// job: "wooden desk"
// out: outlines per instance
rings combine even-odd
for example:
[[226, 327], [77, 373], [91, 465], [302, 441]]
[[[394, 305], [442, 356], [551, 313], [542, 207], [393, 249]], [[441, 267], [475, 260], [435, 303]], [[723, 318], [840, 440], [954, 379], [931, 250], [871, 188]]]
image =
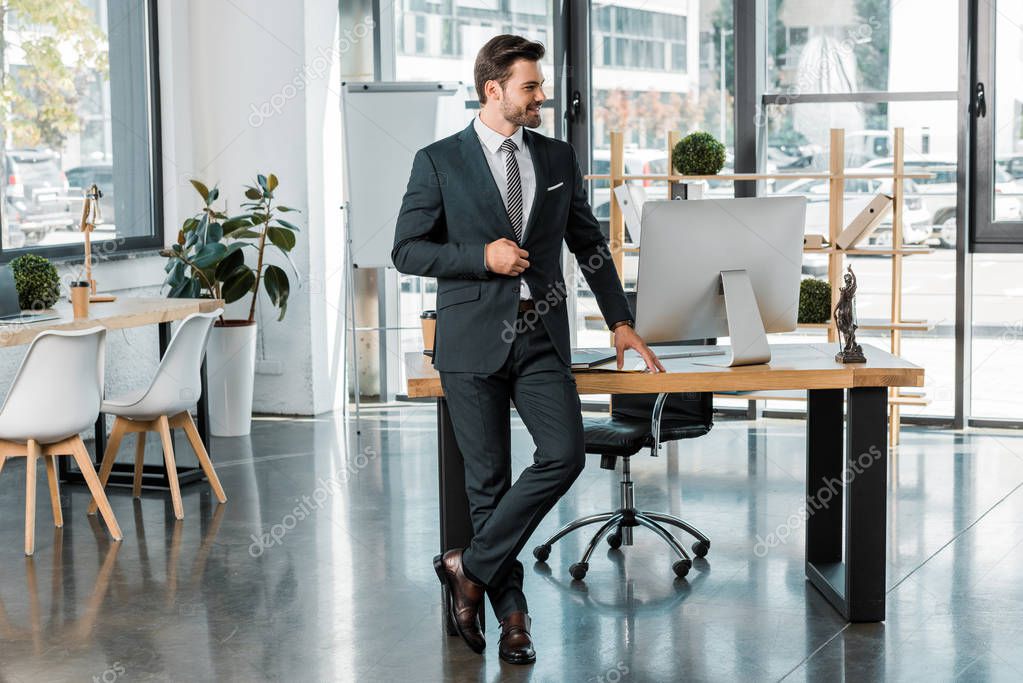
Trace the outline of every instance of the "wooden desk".
[[[835, 362], [836, 344], [772, 345], [772, 362], [768, 365], [722, 368], [698, 364], [714, 361], [707, 358], [672, 362], [677, 371], [656, 374], [640, 373], [575, 372], [579, 394], [742, 391], [795, 389], [808, 391], [806, 454], [807, 467], [806, 520], [806, 577], [849, 622], [877, 622], [885, 619], [886, 505], [887, 483], [887, 404], [889, 387], [921, 387], [924, 381], [923, 369], [874, 347], [864, 346], [867, 363], [846, 366]], [[439, 377], [429, 359], [417, 353], [405, 354], [408, 396], [437, 398], [441, 551], [468, 545], [473, 533], [465, 490], [462, 455], [458, 449]]]
[[[210, 312], [222, 306], [222, 300], [202, 299], [176, 299], [157, 297], [118, 297], [114, 302], [90, 303], [90, 316], [86, 319], [74, 319], [70, 302], [61, 299], [53, 308], [60, 318], [28, 324], [0, 325], [0, 347], [10, 347], [29, 344], [42, 331], [83, 329], [100, 325], [110, 330], [140, 327], [154, 324], [158, 325], [160, 356], [164, 354], [171, 338], [171, 323], [197, 312]], [[208, 432], [209, 413], [207, 401], [206, 370], [204, 361], [201, 376], [202, 381], [201, 392], [197, 407], [197, 428], [208, 451], [213, 454]], [[144, 465], [143, 486], [149, 488], [168, 489], [169, 485], [164, 465]], [[115, 485], [132, 486], [133, 463], [116, 463], [108, 483]], [[95, 467], [99, 468], [106, 441], [105, 415], [100, 414], [95, 426]], [[59, 458], [61, 481], [84, 483], [79, 470], [69, 468], [68, 459]], [[179, 484], [183, 485], [202, 480], [203, 474], [199, 467], [190, 468], [178, 467]]]

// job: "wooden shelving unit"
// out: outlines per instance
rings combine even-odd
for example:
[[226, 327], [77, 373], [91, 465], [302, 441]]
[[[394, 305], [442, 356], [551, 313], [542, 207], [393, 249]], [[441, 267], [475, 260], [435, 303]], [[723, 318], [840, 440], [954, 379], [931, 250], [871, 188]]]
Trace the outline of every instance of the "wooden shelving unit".
[[[672, 165], [669, 174], [625, 175], [624, 170], [624, 135], [619, 131], [610, 132], [610, 173], [585, 175], [585, 179], [609, 181], [610, 189], [610, 246], [614, 263], [624, 278], [623, 257], [625, 253], [639, 253], [639, 245], [626, 244], [624, 219], [614, 192], [616, 187], [630, 181], [659, 181], [668, 183], [667, 198], [671, 198], [671, 182], [711, 180], [738, 181], [819, 179], [829, 182], [828, 247], [803, 249], [805, 253], [826, 255], [828, 259], [827, 279], [831, 285], [833, 311], [843, 282], [844, 259], [846, 255], [871, 255], [891, 258], [891, 297], [890, 318], [881, 320], [860, 320], [860, 330], [867, 331], [883, 330], [890, 333], [890, 351], [897, 356], [901, 353], [902, 336], [905, 331], [930, 331], [936, 326], [937, 321], [903, 319], [902, 302], [903, 262], [906, 257], [933, 252], [932, 248], [903, 246], [903, 217], [904, 189], [902, 180], [930, 178], [932, 174], [923, 172], [906, 173], [904, 161], [904, 128], [895, 128], [894, 133], [894, 163], [891, 172], [866, 172], [846, 171], [844, 163], [844, 129], [831, 129], [828, 170], [802, 173], [739, 173], [712, 175], [678, 175]], [[893, 181], [892, 236], [890, 247], [860, 246], [844, 251], [833, 246], [845, 225], [844, 206], [844, 183], [845, 179], [889, 179]], [[925, 395], [892, 388], [890, 396], [889, 442], [893, 446], [898, 445], [902, 405], [922, 406], [930, 402]], [[801, 400], [800, 396], [782, 392], [762, 392], [738, 397], [749, 400]], [[798, 329], [826, 331], [828, 342], [838, 342], [837, 329], [832, 321], [824, 324], [800, 325]], [[668, 138], [668, 159], [681, 136], [681, 131], [670, 131]]]

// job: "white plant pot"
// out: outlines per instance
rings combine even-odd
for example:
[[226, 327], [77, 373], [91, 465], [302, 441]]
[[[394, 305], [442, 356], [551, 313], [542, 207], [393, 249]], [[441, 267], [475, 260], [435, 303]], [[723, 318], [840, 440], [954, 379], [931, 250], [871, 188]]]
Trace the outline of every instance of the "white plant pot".
[[216, 436], [244, 436], [250, 433], [253, 396], [257, 325], [253, 323], [244, 325], [214, 326], [211, 331], [207, 351], [208, 394], [210, 410], [210, 433]]

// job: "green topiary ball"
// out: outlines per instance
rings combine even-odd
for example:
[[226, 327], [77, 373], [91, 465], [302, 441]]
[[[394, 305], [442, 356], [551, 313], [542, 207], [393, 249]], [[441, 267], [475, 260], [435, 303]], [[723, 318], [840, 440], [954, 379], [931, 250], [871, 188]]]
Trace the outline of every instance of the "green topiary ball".
[[829, 282], [812, 278], [802, 279], [800, 286], [798, 313], [798, 324], [827, 323], [831, 316], [831, 286]]
[[56, 267], [45, 258], [34, 254], [25, 254], [12, 260], [10, 264], [13, 273], [18, 294], [20, 307], [24, 310], [38, 310], [52, 307], [59, 300], [60, 290], [60, 281]]
[[709, 133], [698, 131], [688, 135], [677, 143], [672, 154], [672, 161], [675, 168], [683, 175], [715, 175], [724, 167], [725, 159], [725, 146]]

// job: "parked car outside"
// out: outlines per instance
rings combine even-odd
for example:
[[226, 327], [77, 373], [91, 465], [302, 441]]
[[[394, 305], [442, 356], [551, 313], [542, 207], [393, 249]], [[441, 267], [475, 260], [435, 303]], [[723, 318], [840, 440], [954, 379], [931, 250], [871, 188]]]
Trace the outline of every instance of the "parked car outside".
[[60, 168], [58, 154], [46, 149], [10, 149], [5, 152], [6, 200], [6, 226], [22, 231], [26, 245], [36, 244], [52, 230], [66, 228], [74, 224], [74, 218], [70, 211], [67, 178]]
[[112, 163], [77, 166], [66, 171], [71, 195], [80, 199], [92, 184], [96, 184], [102, 193], [100, 204], [101, 223], [111, 225], [115, 223], [114, 189]]
[[[932, 172], [935, 177], [915, 180], [932, 225], [932, 241], [941, 247], [950, 248], [955, 247], [956, 235], [957, 197], [956, 168], [955, 159], [925, 155], [907, 155], [904, 162], [907, 172]], [[995, 166], [995, 197], [994, 202], [995, 220], [1014, 221], [1019, 220], [1021, 215], [1020, 193], [1014, 180], [1005, 169]], [[875, 159], [856, 170], [869, 171], [890, 171], [893, 167], [893, 159]]]
[[[777, 194], [806, 196], [807, 201], [805, 234], [819, 234], [827, 237], [829, 233], [829, 181], [825, 179], [801, 179], [781, 188]], [[931, 226], [930, 217], [920, 198], [918, 186], [909, 178], [904, 181], [903, 224], [903, 243], [910, 246], [924, 244], [931, 236]], [[864, 208], [877, 193], [892, 194], [892, 179], [846, 179], [844, 188], [843, 214], [846, 224]], [[890, 212], [867, 240], [869, 245], [891, 245], [892, 220]]]
[[1023, 180], [1023, 155], [1011, 155], [1013, 156], [1003, 157], [998, 159], [997, 164], [1003, 168], [1015, 181]]

